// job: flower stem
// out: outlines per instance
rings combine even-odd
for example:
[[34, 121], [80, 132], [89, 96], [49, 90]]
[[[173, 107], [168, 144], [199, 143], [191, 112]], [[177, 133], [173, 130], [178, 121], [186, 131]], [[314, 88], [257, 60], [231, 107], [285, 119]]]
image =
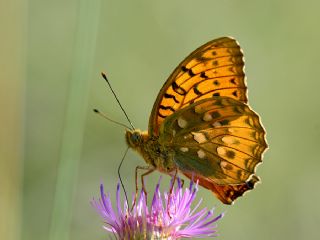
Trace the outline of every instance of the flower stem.
[[89, 88], [89, 81], [94, 60], [94, 56], [100, 8], [100, 0], [80, 0], [79, 3], [77, 25], [76, 29], [73, 59], [67, 104], [61, 146], [60, 159], [57, 174], [57, 178], [55, 195], [49, 236], [48, 240], [65, 240], [69, 239], [69, 228], [72, 215], [72, 208], [73, 196], [77, 175], [78, 163], [81, 156], [81, 152], [86, 113], [87, 109], [87, 103]]

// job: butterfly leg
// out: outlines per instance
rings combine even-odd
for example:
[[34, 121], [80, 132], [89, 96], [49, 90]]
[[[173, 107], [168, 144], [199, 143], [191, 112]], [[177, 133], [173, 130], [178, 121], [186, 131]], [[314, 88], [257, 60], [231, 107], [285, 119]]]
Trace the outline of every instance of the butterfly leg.
[[141, 176], [142, 189], [144, 192], [147, 199], [147, 194], [144, 182], [144, 177], [148, 175], [154, 171], [156, 170], [154, 168], [150, 168], [147, 172], [143, 173]]
[[184, 186], [184, 179], [180, 179], [181, 183], [181, 188], [185, 187]]
[[131, 210], [132, 210], [136, 203], [136, 200], [138, 196], [138, 190], [139, 192], [138, 185], [138, 172], [139, 170], [143, 170], [146, 171], [145, 173], [141, 175], [142, 189], [146, 195], [146, 191], [145, 189], [143, 177], [149, 174], [154, 171], [154, 168], [149, 166], [137, 166], [135, 170], [135, 182], [136, 188], [135, 195], [132, 206]]
[[[172, 194], [174, 185], [177, 177], [178, 170], [177, 167], [174, 171], [174, 173], [170, 173], [170, 175], [172, 178], [172, 183], [170, 187], [169, 195], [168, 196], [167, 209], [167, 213], [170, 218], [171, 218], [170, 211], [169, 212], [170, 208], [170, 205], [169, 207], [170, 203]], [[176, 212], [176, 209], [175, 210]]]
[[170, 176], [172, 177], [172, 182], [169, 193], [170, 195], [169, 196], [173, 195], [172, 194], [173, 189], [177, 176], [178, 171], [177, 168], [175, 169], [173, 175], [171, 172]]

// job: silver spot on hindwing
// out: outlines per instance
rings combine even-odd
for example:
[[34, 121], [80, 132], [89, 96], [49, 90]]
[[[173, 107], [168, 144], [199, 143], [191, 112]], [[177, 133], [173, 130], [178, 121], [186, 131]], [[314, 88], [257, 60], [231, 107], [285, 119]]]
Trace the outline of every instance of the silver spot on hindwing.
[[202, 159], [206, 156], [205, 152], [201, 149], [197, 151], [198, 157]]
[[209, 114], [208, 112], [204, 114], [203, 119], [205, 121], [211, 121], [213, 119], [210, 113]]
[[180, 151], [184, 152], [188, 152], [190, 150], [186, 147], [182, 147], [181, 146]]
[[214, 127], [218, 127], [222, 126], [220, 122], [216, 121], [218, 122], [215, 122], [211, 125]]
[[179, 117], [177, 121], [178, 122], [178, 126], [181, 128], [185, 128], [187, 126], [187, 122], [184, 118], [180, 117]]

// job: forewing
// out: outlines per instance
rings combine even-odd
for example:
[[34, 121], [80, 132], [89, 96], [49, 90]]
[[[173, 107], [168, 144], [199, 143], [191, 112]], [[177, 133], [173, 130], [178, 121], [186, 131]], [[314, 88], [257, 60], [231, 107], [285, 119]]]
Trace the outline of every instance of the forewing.
[[214, 96], [227, 96], [242, 102], [247, 102], [243, 55], [242, 51], [236, 40], [229, 37], [223, 37], [209, 42], [200, 47], [190, 54], [174, 71], [170, 76], [160, 91], [154, 104], [149, 121], [149, 135], [159, 135], [159, 127], [166, 117], [171, 115], [178, 110], [183, 108], [197, 101]]
[[261, 162], [263, 152], [267, 147], [265, 139], [265, 132], [260, 122], [258, 115], [251, 110], [246, 104], [228, 97], [212, 97], [197, 102], [176, 112], [165, 119], [160, 129], [160, 133], [159, 142], [164, 145], [173, 149], [175, 153], [175, 161], [178, 167], [181, 172], [199, 175], [205, 179], [219, 185], [234, 184], [241, 184], [246, 182], [254, 174], [256, 165]]

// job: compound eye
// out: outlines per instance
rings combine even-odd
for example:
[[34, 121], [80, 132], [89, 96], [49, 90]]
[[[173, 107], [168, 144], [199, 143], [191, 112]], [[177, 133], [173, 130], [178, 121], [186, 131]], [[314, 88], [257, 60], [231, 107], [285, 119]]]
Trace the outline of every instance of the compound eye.
[[138, 142], [140, 139], [140, 135], [136, 133], [133, 133], [131, 137], [133, 143], [134, 142]]

